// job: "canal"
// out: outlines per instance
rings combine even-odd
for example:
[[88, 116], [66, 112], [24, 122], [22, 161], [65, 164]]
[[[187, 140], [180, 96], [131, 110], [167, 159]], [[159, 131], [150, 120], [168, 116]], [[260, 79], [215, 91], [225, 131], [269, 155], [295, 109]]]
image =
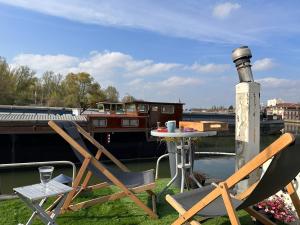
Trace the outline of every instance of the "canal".
[[[195, 159], [194, 171], [199, 172], [208, 177], [223, 179], [233, 173], [235, 165], [235, 161], [234, 157], [214, 157], [202, 156]], [[39, 182], [39, 174], [37, 168], [22, 168], [24, 169], [4, 170], [0, 170], [0, 194], [8, 194], [12, 193], [12, 188], [15, 187], [27, 185]], [[197, 143], [197, 151], [224, 152], [234, 152], [234, 139], [233, 135], [228, 137], [211, 137], [200, 139]], [[156, 163], [156, 159], [149, 160], [139, 160], [138, 159], [123, 162], [133, 171], [140, 171], [155, 168]], [[285, 128], [287, 132], [291, 132], [295, 134], [297, 138], [296, 146], [295, 147], [300, 149], [300, 124], [286, 124]], [[159, 178], [165, 178], [170, 176], [168, 160], [166, 159], [161, 161]], [[274, 141], [279, 135], [269, 135], [267, 136], [261, 136], [261, 149], [262, 149]], [[72, 170], [71, 168], [55, 166], [54, 176], [63, 173], [72, 177]], [[96, 182], [96, 180], [92, 180], [91, 182]]]

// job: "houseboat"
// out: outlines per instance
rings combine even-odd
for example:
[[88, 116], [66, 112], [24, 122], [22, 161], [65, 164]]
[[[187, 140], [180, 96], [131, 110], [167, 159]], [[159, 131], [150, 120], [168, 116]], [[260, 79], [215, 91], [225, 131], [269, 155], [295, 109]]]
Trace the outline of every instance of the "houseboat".
[[82, 114], [86, 116], [90, 133], [111, 152], [119, 158], [124, 159], [157, 157], [166, 152], [166, 146], [157, 142], [157, 139], [150, 136], [150, 131], [156, 128], [158, 122], [163, 126], [167, 120], [176, 120], [178, 126], [178, 122], [182, 119], [183, 107], [182, 103], [153, 102], [137, 101], [127, 102], [123, 104], [102, 102], [97, 104], [98, 108], [97, 110], [88, 110]]
[[32, 107], [10, 106], [0, 106], [0, 137], [2, 157], [0, 157], [0, 163], [39, 161], [60, 160], [76, 160], [70, 146], [61, 138], [51, 130], [47, 123], [50, 120], [64, 120], [73, 121], [77, 123], [89, 132], [98, 141], [108, 149], [113, 154], [120, 159], [131, 159], [157, 157], [166, 152], [166, 147], [164, 143], [157, 142], [157, 139], [150, 136], [150, 130], [157, 127], [157, 121], [163, 125], [167, 120], [176, 120], [178, 122], [182, 119], [183, 107], [183, 103], [150, 102], [142, 101], [133, 101], [131, 102], [119, 103], [99, 102], [96, 109], [89, 109], [83, 112], [79, 110], [66, 108]]

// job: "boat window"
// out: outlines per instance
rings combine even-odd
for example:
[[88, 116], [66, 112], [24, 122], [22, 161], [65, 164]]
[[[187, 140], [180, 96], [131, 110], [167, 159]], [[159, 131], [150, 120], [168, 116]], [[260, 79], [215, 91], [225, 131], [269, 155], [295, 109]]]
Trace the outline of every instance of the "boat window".
[[139, 112], [144, 112], [145, 114], [148, 110], [148, 109], [147, 105], [143, 104], [139, 104], [138, 107]]
[[136, 112], [136, 105], [134, 104], [129, 104], [127, 105], [126, 106], [126, 111], [129, 112]]
[[97, 119], [95, 120], [92, 121], [94, 127], [107, 127], [107, 119]]
[[117, 106], [116, 113], [119, 114], [124, 114], [125, 113], [124, 110], [123, 105], [117, 105], [116, 108]]
[[102, 104], [97, 104], [97, 108], [99, 109], [99, 112], [104, 112], [104, 105]]
[[152, 106], [151, 109], [151, 111], [158, 111], [158, 106]]
[[139, 123], [139, 120], [137, 119], [122, 119], [122, 126], [125, 127], [138, 127]]
[[174, 106], [172, 105], [165, 105], [163, 106], [162, 107], [162, 113], [167, 114], [174, 114]]

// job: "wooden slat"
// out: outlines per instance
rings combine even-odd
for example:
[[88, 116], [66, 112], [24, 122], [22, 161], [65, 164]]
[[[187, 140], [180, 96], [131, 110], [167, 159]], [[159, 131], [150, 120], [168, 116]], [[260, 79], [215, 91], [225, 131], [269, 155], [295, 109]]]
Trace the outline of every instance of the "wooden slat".
[[[295, 139], [293, 135], [289, 133], [285, 133], [279, 138], [270, 145], [236, 172], [225, 181], [229, 189], [233, 187], [237, 183], [252, 172], [259, 167], [268, 160], [281, 151], [294, 141]], [[221, 195], [220, 191], [216, 188], [207, 195], [201, 200], [194, 205], [194, 206], [181, 216], [175, 221], [174, 221], [173, 225], [178, 225], [183, 223], [188, 220], [192, 217], [198, 212], [202, 210], [205, 206], [209, 204]]]
[[[96, 204], [104, 203], [105, 202], [114, 200], [122, 198], [127, 196], [127, 194], [126, 193], [122, 191], [123, 192], [119, 192], [109, 195], [100, 197], [75, 204], [70, 206], [69, 208], [73, 211], [75, 211], [92, 206]], [[149, 183], [151, 184], [141, 186], [134, 188], [130, 189], [130, 191], [131, 191], [136, 194], [136, 193], [140, 193], [145, 191], [151, 189], [155, 188], [155, 183]]]
[[229, 188], [233, 187], [233, 186], [247, 176], [252, 172], [281, 151], [291, 144], [295, 139], [293, 135], [289, 133], [285, 133], [279, 138], [266, 148], [264, 150], [251, 160], [242, 167], [230, 177], [226, 180], [226, 182]]
[[88, 132], [87, 132], [78, 125], [75, 123], [76, 126], [79, 132], [94, 145], [98, 148], [97, 149], [101, 150], [104, 154], [105, 155], [112, 161], [122, 170], [126, 172], [129, 172], [130, 170], [114, 156], [107, 150], [98, 142], [91, 136], [90, 136]]
[[87, 186], [84, 190], [90, 191], [91, 190], [95, 190], [105, 188], [110, 186], [110, 184], [106, 182], [102, 182], [104, 183], [100, 183], [93, 185]]
[[79, 171], [73, 183], [73, 187], [72, 185], [73, 190], [69, 193], [66, 199], [62, 208], [61, 212], [64, 212], [68, 208], [71, 203], [73, 199], [74, 194], [75, 195], [78, 188], [81, 180], [91, 159], [91, 156], [90, 156], [86, 158], [85, 158]]
[[[92, 171], [88, 171], [88, 172], [82, 184], [82, 189], [85, 189], [87, 187], [88, 183], [90, 180], [92, 176]], [[99, 160], [103, 152], [100, 150], [98, 150], [95, 156], [96, 159]]]
[[[177, 202], [172, 196], [168, 194], [167, 196], [166, 194], [166, 199], [169, 204], [172, 205], [172, 206], [178, 213], [182, 215], [183, 214], [187, 211], [182, 207], [182, 205]], [[188, 222], [192, 225], [201, 225], [198, 221], [192, 220], [193, 221]]]
[[244, 210], [250, 214], [248, 215], [251, 215], [252, 216], [265, 225], [275, 225], [277, 224], [273, 222], [263, 215], [258, 212], [254, 210], [250, 207], [249, 207]]
[[[109, 179], [117, 186], [141, 208], [152, 218], [158, 218], [157, 214], [156, 214], [149, 208], [126, 187], [123, 183], [101, 164], [98, 160], [93, 157], [80, 145], [76, 142], [65, 132], [57, 125], [53, 121], [49, 121], [49, 125], [59, 134], [73, 147], [81, 154], [84, 156], [85, 160], [84, 162], [89, 162], [83, 164], [79, 172], [80, 176], [78, 174], [74, 182], [74, 188], [72, 192], [68, 197], [63, 207], [62, 212], [64, 212], [70, 204], [82, 178], [84, 172], [87, 166], [90, 162]], [[75, 123], [79, 132], [98, 148], [102, 152], [124, 171], [129, 171], [127, 167], [118, 160], [83, 129]]]
[[221, 182], [219, 185], [220, 192], [222, 193], [222, 197], [224, 202], [225, 207], [231, 223], [233, 225], [240, 225], [240, 222], [231, 200], [226, 182]]
[[292, 201], [297, 213], [298, 217], [299, 219], [300, 217], [300, 202], [299, 197], [296, 190], [295, 189], [294, 185], [292, 184], [294, 183], [289, 183], [286, 187], [288, 193]]
[[[75, 193], [78, 188], [79, 184], [86, 169], [88, 164], [91, 163], [101, 172], [117, 186], [122, 190], [124, 194], [119, 195], [125, 195], [129, 197], [152, 218], [158, 218], [157, 214], [155, 213], [149, 208], [131, 191], [116, 177], [104, 166], [95, 158], [90, 154], [80, 145], [69, 136], [68, 134], [52, 121], [49, 121], [49, 125], [59, 134], [73, 147], [81, 154], [83, 155], [85, 159], [81, 168], [74, 182], [73, 189], [72, 193], [68, 196], [66, 201], [61, 211], [64, 212], [70, 204]], [[118, 160], [83, 129], [74, 122], [79, 132], [98, 148], [102, 152], [124, 171], [129, 171], [127, 167]], [[94, 199], [94, 202], [92, 199], [91, 204], [97, 204], [97, 200]], [[141, 186], [136, 188], [142, 188]], [[101, 155], [99, 152], [99, 157]], [[153, 188], [156, 186], [154, 184]]]
[[85, 158], [90, 157], [92, 156], [80, 145], [75, 141], [62, 129], [53, 121], [49, 121], [48, 123], [51, 128], [52, 128], [62, 137], [75, 149]]
[[93, 158], [91, 159], [91, 163], [109, 179], [117, 186], [126, 193], [128, 197], [129, 197], [141, 208], [152, 218], [158, 218], [157, 214], [156, 214], [149, 208], [136, 196], [116, 177], [108, 170], [100, 162]]
[[256, 182], [253, 184], [243, 192], [234, 196], [234, 198], [239, 199], [237, 200], [242, 200], [248, 197], [256, 187], [259, 182], [258, 180], [257, 182]]

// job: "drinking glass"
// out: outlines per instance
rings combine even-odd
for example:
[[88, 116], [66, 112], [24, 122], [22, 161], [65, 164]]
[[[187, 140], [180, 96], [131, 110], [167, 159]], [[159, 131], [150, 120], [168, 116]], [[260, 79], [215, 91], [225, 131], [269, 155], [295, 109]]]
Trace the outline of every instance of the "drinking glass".
[[43, 166], [38, 168], [40, 176], [40, 180], [44, 187], [46, 193], [47, 189], [47, 184], [51, 179], [54, 168], [53, 166]]

